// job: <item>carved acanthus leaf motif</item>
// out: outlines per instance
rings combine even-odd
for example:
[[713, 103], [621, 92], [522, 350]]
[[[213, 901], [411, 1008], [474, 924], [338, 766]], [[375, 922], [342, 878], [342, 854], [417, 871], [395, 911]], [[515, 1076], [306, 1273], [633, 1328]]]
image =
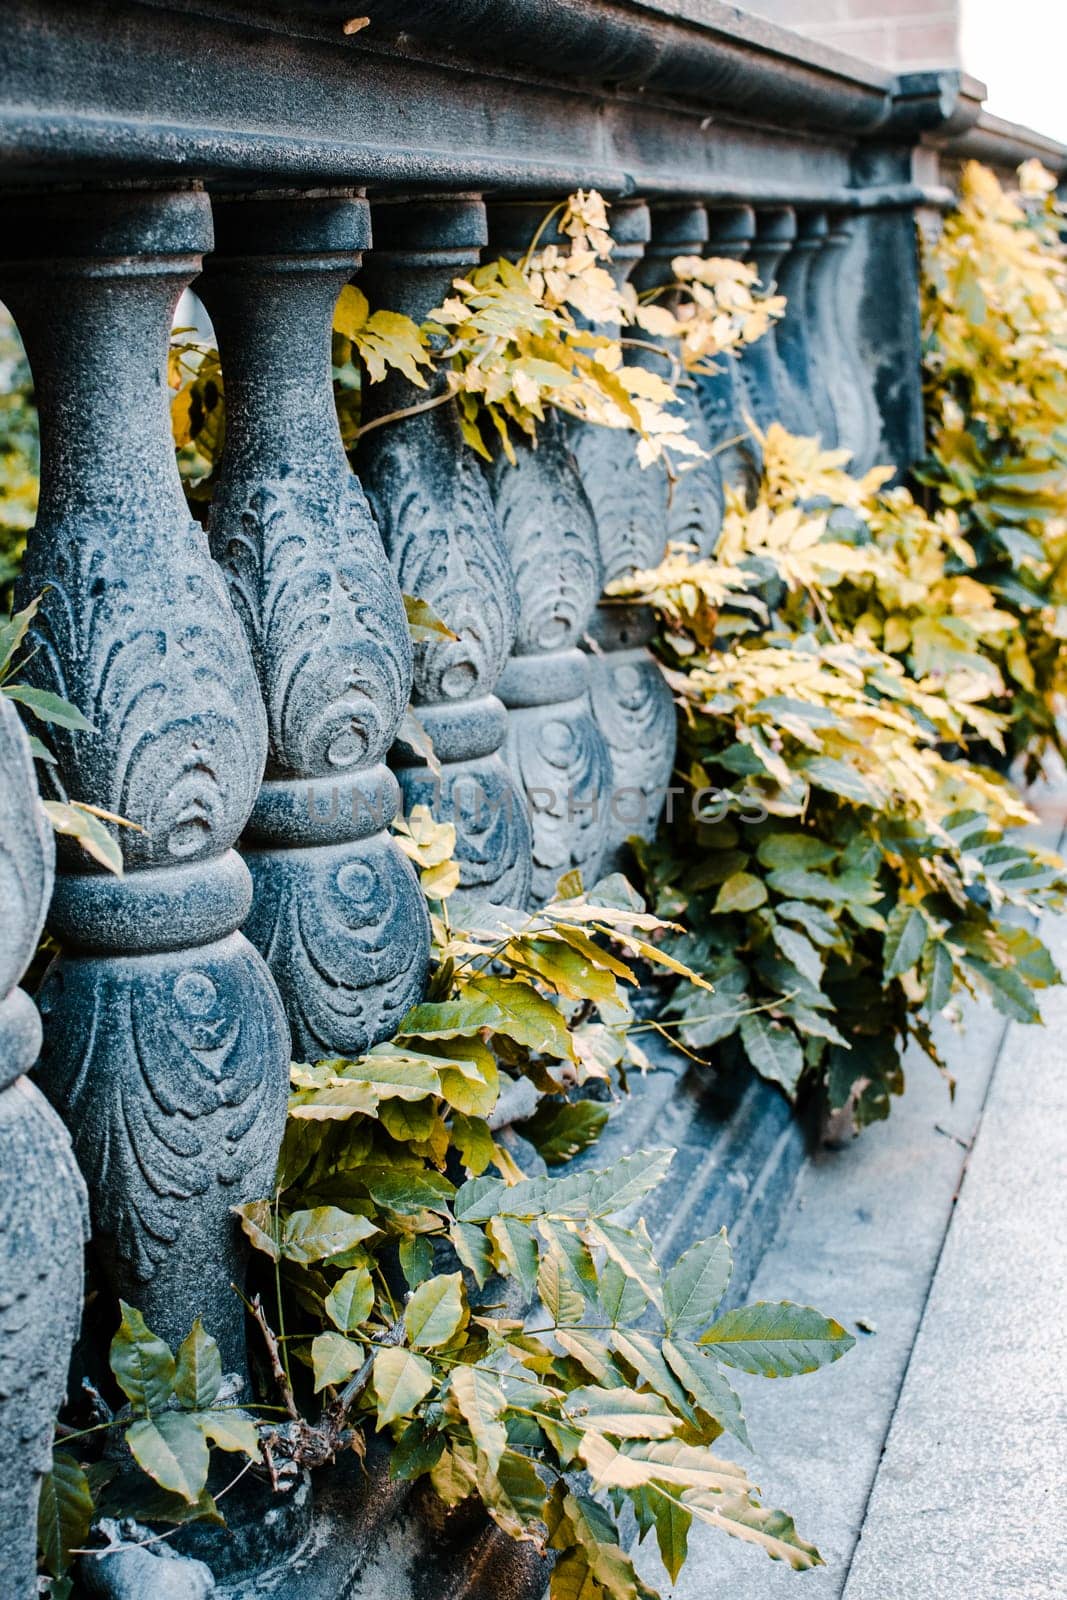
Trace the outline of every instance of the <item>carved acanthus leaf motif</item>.
[[507, 758], [521, 785], [529, 805], [533, 834], [532, 898], [536, 904], [550, 900], [559, 877], [573, 867], [579, 869], [586, 884], [593, 884], [599, 875], [605, 840], [604, 810], [611, 804], [612, 771], [605, 744], [591, 713], [588, 698], [526, 709], [510, 713]]
[[601, 570], [594, 517], [561, 428], [547, 429], [535, 450], [520, 445], [515, 466], [500, 457], [489, 470], [496, 509], [515, 580], [519, 611], [515, 648], [517, 654], [543, 654], [572, 648], [580, 644], [601, 589]]
[[367, 470], [368, 491], [382, 538], [403, 591], [429, 603], [458, 639], [420, 642], [415, 649], [414, 698], [425, 705], [467, 699], [492, 691], [508, 656], [516, 627], [516, 607], [511, 573], [488, 490], [480, 472], [466, 453], [444, 463], [423, 452], [418, 436], [400, 437], [375, 451]]
[[411, 668], [411, 648], [403, 608], [363, 494], [355, 480], [332, 473], [322, 482], [269, 480], [260, 484], [239, 511], [224, 499], [212, 517], [212, 541], [258, 665], [267, 710], [270, 740], [269, 776], [316, 776], [375, 765], [389, 748], [404, 711]]
[[143, 831], [119, 830], [126, 866], [161, 865], [219, 854], [236, 840], [253, 803], [261, 774], [266, 741], [263, 709], [246, 643], [237, 631], [221, 577], [210, 557], [202, 530], [191, 523], [175, 535], [145, 548], [97, 544], [84, 525], [66, 549], [54, 539], [55, 560], [32, 559], [19, 582], [20, 598], [46, 591], [31, 631], [26, 680], [68, 698], [94, 725], [94, 736], [55, 729], [51, 741], [68, 791], [138, 823]]
[[439, 780], [427, 767], [407, 767], [398, 771], [406, 812], [418, 804], [427, 804], [436, 817], [452, 821], [456, 828], [455, 859], [460, 866], [462, 887], [494, 903], [516, 907], [525, 906], [530, 890], [532, 840], [529, 820], [523, 803], [499, 754], [443, 765]]
[[663, 556], [668, 536], [668, 479], [661, 464], [655, 463], [643, 469], [636, 456], [634, 437], [627, 433], [578, 423], [572, 431], [571, 438], [583, 486], [593, 508], [605, 584], [633, 569], [655, 566]]
[[412, 868], [389, 835], [381, 834], [350, 844], [305, 850], [249, 851], [247, 857], [255, 885], [254, 906], [244, 930], [264, 956], [282, 994], [298, 1056], [312, 1060], [336, 1054], [356, 1055], [393, 1034], [404, 1012], [421, 997], [427, 971], [429, 928], [424, 898]]
[[150, 1281], [195, 1215], [202, 1223], [205, 1207], [216, 1210], [220, 1228], [232, 1203], [268, 1192], [285, 1114], [286, 1085], [279, 1066], [287, 1057], [284, 1016], [258, 956], [240, 934], [196, 950], [129, 959], [59, 961], [51, 971], [40, 998], [47, 1025], [39, 1079], [50, 1100], [64, 1109], [80, 1164], [90, 1184], [95, 1232], [107, 1236], [128, 1275]]

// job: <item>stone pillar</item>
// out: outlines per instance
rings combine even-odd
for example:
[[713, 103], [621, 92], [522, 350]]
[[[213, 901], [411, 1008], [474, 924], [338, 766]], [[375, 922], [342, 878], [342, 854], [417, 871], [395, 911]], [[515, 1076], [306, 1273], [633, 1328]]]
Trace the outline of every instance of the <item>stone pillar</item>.
[[[513, 434], [517, 464], [511, 465], [500, 452], [487, 474], [516, 585], [518, 620], [513, 654], [499, 683], [501, 698], [509, 709], [507, 759], [529, 807], [533, 838], [532, 898], [538, 904], [550, 899], [560, 875], [576, 867], [588, 886], [600, 876], [610, 817], [612, 774], [608, 749], [591, 711], [588, 660], [581, 650], [602, 585], [595, 521], [560, 417], [550, 408], [534, 448]], [[500, 203], [489, 208], [489, 253], [517, 257], [524, 252], [548, 209], [548, 204]], [[541, 238], [545, 245], [555, 236], [550, 229]]]
[[[743, 362], [739, 356], [724, 354], [716, 362], [717, 372], [696, 376], [697, 395], [724, 482], [754, 494], [762, 475], [762, 453], [750, 430], [747, 416], [753, 414]], [[709, 233], [706, 254], [711, 257], [751, 262], [756, 225], [755, 213], [750, 206], [709, 207], [708, 214]]]
[[248, 870], [233, 848], [256, 798], [266, 750], [266, 720], [250, 656], [203, 531], [190, 517], [179, 480], [170, 428], [166, 364], [172, 310], [212, 240], [209, 204], [202, 193], [125, 191], [12, 200], [4, 220], [9, 257], [0, 272], [0, 293], [15, 315], [33, 369], [42, 437], [40, 509], [17, 593], [20, 605], [46, 590], [32, 631], [27, 679], [72, 701], [94, 725], [94, 734], [53, 729], [49, 734], [67, 792], [130, 819], [137, 829], [117, 829], [127, 871], [121, 880], [94, 868], [70, 845], [63, 845], [49, 925], [64, 948], [40, 994], [45, 1031], [38, 1081], [67, 1124], [88, 1185], [95, 1243], [114, 1292], [141, 1308], [150, 1326], [174, 1345], [198, 1313], [219, 1342], [227, 1371], [244, 1367], [243, 1312], [230, 1284], [243, 1276], [244, 1256], [231, 1206], [270, 1192], [286, 1108], [289, 1048], [283, 1012], [267, 966], [239, 932], [252, 899]]
[[779, 271], [779, 289], [787, 298], [786, 315], [775, 330], [783, 384], [783, 422], [792, 432], [805, 436], [818, 435], [826, 445], [836, 436], [836, 422], [822, 369], [825, 354], [820, 345], [812, 270], [828, 236], [829, 226], [825, 211], [814, 210], [797, 213], [797, 236]]
[[[419, 643], [415, 651], [413, 703], [442, 768], [439, 780], [418, 753], [399, 743], [393, 757], [407, 806], [428, 803], [436, 817], [456, 824], [461, 887], [495, 903], [523, 907], [530, 891], [531, 837], [526, 805], [500, 753], [507, 736], [507, 713], [495, 690], [513, 644], [517, 620], [515, 587], [490, 493], [472, 450], [464, 443], [455, 406], [450, 404], [377, 427], [360, 444], [356, 460], [402, 590], [429, 603], [458, 638]], [[360, 279], [373, 307], [406, 313], [420, 322], [452, 292], [452, 281], [477, 262], [486, 238], [485, 208], [478, 199], [386, 203], [373, 207], [375, 248]], [[365, 422], [432, 397], [399, 374], [364, 390], [362, 418]]]
[[[724, 497], [719, 459], [710, 453], [713, 448], [699, 401], [695, 377], [683, 376], [678, 393], [689, 433], [709, 454], [706, 460], [678, 457], [680, 472], [670, 487], [667, 515], [667, 538], [692, 544], [702, 557], [712, 554], [720, 531]], [[632, 280], [640, 293], [674, 283], [673, 261], [677, 257], [704, 255], [709, 230], [706, 210], [702, 205], [684, 202], [653, 207], [651, 213], [651, 236], [633, 270]], [[639, 352], [635, 358], [666, 375], [666, 363], [652, 355]], [[674, 310], [679, 296], [673, 293], [655, 302]], [[639, 336], [653, 344], [671, 344], [641, 331]], [[626, 440], [629, 460], [633, 460], [632, 440]], [[606, 570], [605, 582], [615, 575]], [[717, 365], [728, 358], [719, 356]], [[605, 569], [611, 565], [605, 556]]]
[[421, 996], [428, 964], [428, 918], [416, 876], [388, 830], [399, 803], [396, 782], [383, 761], [407, 705], [413, 656], [401, 598], [364, 496], [344, 454], [332, 395], [330, 349], [333, 306], [369, 238], [367, 203], [353, 198], [252, 198], [216, 201], [216, 246], [198, 286], [215, 325], [226, 386], [227, 428], [220, 478], [209, 522], [211, 543], [251, 649], [267, 714], [267, 772], [245, 835], [245, 856], [253, 876], [255, 900], [245, 931], [266, 959], [279, 985], [298, 1059], [357, 1055], [392, 1033], [408, 1008]]
[[852, 471], [863, 471], [871, 464], [880, 432], [868, 363], [864, 359], [858, 345], [858, 321], [864, 285], [863, 260], [855, 238], [859, 219], [850, 212], [830, 213], [828, 230], [812, 270], [812, 285], [820, 359], [835, 425], [833, 437], [823, 443], [852, 451]]
[[0, 1447], [0, 1592], [10, 1600], [29, 1600], [37, 1594], [36, 1565], [37, 1500], [41, 1476], [50, 1468], [54, 1418], [64, 1397], [70, 1353], [80, 1322], [82, 1295], [82, 1249], [88, 1221], [84, 1183], [75, 1164], [67, 1131], [46, 1101], [25, 1075], [37, 1058], [42, 1033], [38, 1012], [18, 982], [37, 947], [53, 883], [55, 854], [51, 829], [40, 807], [29, 746], [12, 703], [0, 697], [0, 1010]]
[[[773, 321], [761, 339], [744, 347], [741, 357], [750, 408], [761, 430], [765, 431], [774, 422], [784, 422], [786, 381], [777, 349], [777, 330]], [[751, 248], [751, 258], [758, 272], [763, 294], [771, 294], [777, 291], [779, 274], [796, 234], [796, 218], [791, 206], [762, 207], [758, 210], [755, 236]]]
[[[676, 747], [676, 721], [672, 695], [648, 647], [656, 626], [650, 607], [604, 600], [594, 614], [589, 630], [591, 691], [594, 714], [611, 756], [615, 786], [608, 818], [606, 867], [625, 870], [628, 856], [625, 842], [632, 834], [653, 838], [673, 767]], [[696, 543], [704, 555], [712, 548], [721, 520], [722, 490], [717, 468], [710, 462], [671, 483], [661, 463], [642, 468], [636, 456], [634, 434], [574, 423], [569, 431], [582, 480], [594, 512], [605, 585], [635, 569], [657, 565], [670, 538]], [[699, 206], [664, 207], [651, 214], [643, 203], [617, 204], [610, 215], [614, 240], [613, 272], [619, 285], [632, 278], [639, 291], [671, 283], [673, 256], [698, 252], [707, 232], [706, 216]], [[694, 388], [683, 402], [692, 432], [707, 447], [707, 435]], [[629, 356], [667, 378], [670, 362], [648, 350]], [[669, 345], [639, 330], [636, 336], [652, 344]]]

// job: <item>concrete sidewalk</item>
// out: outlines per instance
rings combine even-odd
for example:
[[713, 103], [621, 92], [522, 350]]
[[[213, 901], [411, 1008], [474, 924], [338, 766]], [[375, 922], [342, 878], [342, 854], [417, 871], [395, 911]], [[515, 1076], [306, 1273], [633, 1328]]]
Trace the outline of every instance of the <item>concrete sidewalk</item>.
[[[907, 1092], [889, 1119], [843, 1150], [823, 1152], [804, 1172], [775, 1244], [762, 1261], [748, 1299], [795, 1299], [836, 1316], [857, 1333], [857, 1349], [828, 1371], [778, 1384], [738, 1377], [758, 1458], [746, 1462], [767, 1503], [791, 1510], [802, 1534], [817, 1543], [828, 1566], [800, 1576], [704, 1528], [692, 1528], [690, 1559], [673, 1589], [650, 1542], [635, 1554], [649, 1582], [676, 1600], [838, 1600], [1039, 1600], [1067, 1594], [1064, 1407], [1067, 1259], [1065, 1255], [1067, 1087], [1061, 1062], [1067, 1047], [1067, 988], [1043, 996], [1046, 1028], [1009, 1027], [990, 1009], [972, 1007], [962, 1036], [943, 1032], [940, 1041], [959, 1086], [953, 1103], [934, 1069], [920, 1057], [911, 1061]], [[1067, 919], [1052, 919], [1043, 931], [1061, 967], [1067, 969]]]

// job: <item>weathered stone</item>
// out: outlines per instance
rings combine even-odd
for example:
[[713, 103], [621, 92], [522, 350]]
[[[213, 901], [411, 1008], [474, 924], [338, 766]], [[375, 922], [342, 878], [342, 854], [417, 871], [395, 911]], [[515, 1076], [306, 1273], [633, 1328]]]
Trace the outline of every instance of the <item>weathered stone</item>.
[[330, 329], [334, 304], [369, 238], [366, 202], [340, 197], [217, 201], [216, 246], [199, 285], [215, 325], [226, 383], [227, 429], [220, 479], [210, 518], [210, 540], [251, 648], [267, 713], [267, 772], [244, 839], [255, 888], [246, 932], [270, 965], [282, 995], [296, 1052], [302, 1059], [358, 1054], [394, 1032], [400, 1017], [421, 994], [428, 963], [428, 919], [415, 874], [387, 830], [398, 805], [396, 784], [383, 762], [406, 707], [413, 658], [402, 601], [360, 486], [344, 454], [330, 386]]
[[[560, 876], [575, 867], [588, 885], [598, 878], [604, 860], [612, 787], [611, 757], [590, 706], [588, 664], [581, 648], [603, 583], [595, 522], [562, 421], [550, 410], [536, 448], [516, 437], [514, 464], [499, 452], [487, 474], [514, 577], [518, 602], [518, 621], [513, 654], [499, 682], [500, 696], [509, 710], [507, 757], [529, 807], [533, 837], [532, 896], [537, 904], [550, 899]], [[518, 257], [525, 250], [549, 208], [545, 205], [501, 204], [490, 207], [490, 252]], [[541, 236], [544, 244], [554, 236], [550, 229]]]
[[0, 1020], [0, 1592], [11, 1600], [29, 1600], [36, 1592], [36, 1512], [40, 1478], [50, 1467], [54, 1419], [65, 1391], [69, 1354], [81, 1320], [82, 1248], [88, 1221], [85, 1189], [63, 1124], [24, 1074], [34, 1065], [42, 1035], [38, 1013], [18, 982], [34, 952], [42, 928], [55, 868], [52, 832], [39, 804], [30, 749], [12, 703], [0, 696]]
[[[775, 324], [772, 320], [762, 338], [743, 348], [741, 361], [750, 408], [761, 430], [765, 431], [772, 423], [784, 421], [786, 382], [778, 354]], [[779, 291], [778, 276], [796, 235], [796, 220], [794, 210], [789, 206], [760, 207], [756, 214], [756, 229], [751, 248], [751, 259], [759, 274], [761, 293], [770, 295]]]
[[823, 441], [829, 447], [848, 449], [852, 454], [852, 471], [862, 471], [871, 464], [879, 441], [878, 416], [869, 374], [858, 347], [858, 319], [863, 290], [866, 237], [857, 234], [857, 217], [844, 211], [830, 214], [828, 231], [812, 268], [811, 290], [813, 297], [820, 370], [825, 381], [834, 421], [834, 434]]
[[[749, 417], [753, 410], [741, 358], [724, 354], [717, 362], [715, 372], [696, 376], [697, 394], [711, 443], [716, 452], [723, 481], [752, 493], [758, 485], [762, 471], [762, 452], [751, 431]], [[706, 254], [710, 257], [750, 262], [757, 217], [750, 206], [710, 207], [708, 213], [709, 234]]]
[[227, 1371], [244, 1367], [243, 1312], [229, 1285], [242, 1277], [243, 1255], [231, 1206], [269, 1191], [285, 1112], [289, 1039], [275, 986], [259, 956], [237, 931], [251, 900], [248, 873], [232, 849], [255, 799], [266, 749], [266, 721], [249, 653], [203, 533], [188, 514], [174, 459], [165, 378], [172, 308], [212, 238], [207, 198], [197, 192], [130, 192], [33, 198], [10, 203], [4, 223], [9, 254], [0, 281], [27, 345], [42, 422], [41, 506], [18, 590], [20, 604], [46, 590], [31, 633], [27, 679], [72, 701], [94, 725], [94, 735], [55, 729], [51, 739], [66, 792], [126, 817], [136, 827], [117, 829], [127, 871], [119, 884], [66, 847], [51, 925], [64, 945], [41, 991], [44, 1037], [38, 1081], [66, 1122], [89, 1187], [94, 1236], [113, 1290], [143, 1310], [150, 1325], [175, 1345], [199, 1312], [219, 1342]]
[[[413, 702], [442, 769], [438, 778], [419, 753], [400, 743], [393, 758], [407, 807], [427, 803], [438, 818], [456, 824], [461, 886], [498, 904], [525, 905], [530, 886], [531, 840], [526, 805], [499, 753], [507, 735], [507, 718], [495, 689], [513, 643], [517, 619], [515, 587], [490, 494], [472, 451], [463, 440], [455, 406], [448, 402], [424, 413], [391, 421], [369, 432], [359, 448], [357, 463], [402, 589], [429, 604], [457, 636], [416, 645]], [[477, 262], [486, 235], [484, 206], [477, 200], [385, 204], [374, 208], [375, 248], [360, 279], [375, 307], [405, 313], [420, 322], [451, 293], [452, 279]], [[433, 397], [396, 372], [364, 392], [364, 423]]]
[[797, 212], [797, 235], [779, 270], [779, 290], [787, 298], [786, 314], [775, 330], [780, 365], [781, 421], [794, 433], [808, 437], [815, 435], [826, 441], [836, 436], [836, 422], [822, 370], [823, 354], [817, 334], [812, 275], [814, 263], [825, 242], [830, 227], [824, 210]]

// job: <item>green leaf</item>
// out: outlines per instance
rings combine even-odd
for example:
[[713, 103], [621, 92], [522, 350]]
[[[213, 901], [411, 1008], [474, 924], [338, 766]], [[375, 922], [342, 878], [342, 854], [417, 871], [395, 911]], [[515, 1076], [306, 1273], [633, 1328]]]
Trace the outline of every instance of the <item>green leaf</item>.
[[840, 852], [838, 848], [825, 842], [814, 835], [797, 832], [786, 832], [769, 834], [761, 840], [757, 850], [758, 860], [769, 869], [784, 869], [797, 868], [809, 870], [831, 865], [837, 858]]
[[538, 1262], [537, 1243], [529, 1227], [517, 1219], [509, 1217], [494, 1217], [489, 1221], [487, 1231], [493, 1245], [496, 1260], [500, 1269], [517, 1278], [525, 1294], [529, 1296], [535, 1288]]
[[940, 1013], [950, 1002], [955, 984], [955, 978], [952, 957], [942, 940], [934, 940], [927, 946], [923, 959], [923, 976], [927, 985], [926, 1004], [929, 1011], [934, 1014]]
[[345, 1272], [325, 1298], [324, 1304], [326, 1312], [330, 1319], [341, 1332], [346, 1333], [358, 1328], [367, 1320], [374, 1306], [375, 1294], [370, 1272], [363, 1266]]
[[227, 1452], [240, 1452], [246, 1454], [250, 1460], [256, 1461], [260, 1459], [260, 1444], [256, 1421], [249, 1413], [233, 1407], [218, 1407], [190, 1414], [201, 1430], [206, 1441]]
[[496, 1471], [507, 1444], [507, 1433], [503, 1421], [507, 1400], [497, 1375], [475, 1366], [459, 1366], [453, 1370], [450, 1386], [451, 1392], [478, 1448], [486, 1457], [492, 1470]]
[[432, 1389], [434, 1381], [433, 1368], [425, 1358], [408, 1349], [393, 1347], [380, 1350], [375, 1357], [373, 1370], [372, 1385], [378, 1407], [378, 1429], [399, 1418], [410, 1415], [414, 1408]]
[[449, 1231], [450, 1238], [460, 1262], [472, 1273], [479, 1288], [483, 1286], [492, 1272], [493, 1263], [491, 1245], [481, 1229], [473, 1225], [455, 1221]]
[[376, 1204], [401, 1215], [411, 1215], [427, 1209], [446, 1214], [456, 1191], [450, 1181], [441, 1173], [429, 1168], [399, 1167], [368, 1165], [359, 1167], [358, 1177]]
[[109, 1363], [116, 1380], [136, 1411], [151, 1415], [162, 1410], [173, 1394], [176, 1374], [175, 1360], [168, 1346], [148, 1329], [139, 1311], [120, 1300], [122, 1320], [110, 1346]]
[[11, 663], [18, 649], [22, 643], [37, 612], [43, 597], [43, 593], [37, 596], [22, 610], [6, 618], [0, 619], [0, 679], [6, 676]]
[[911, 969], [919, 959], [926, 941], [927, 931], [926, 919], [918, 908], [913, 906], [897, 905], [889, 916], [883, 951], [883, 978], [886, 983]]
[[470, 1117], [458, 1112], [452, 1118], [452, 1142], [466, 1171], [473, 1176], [482, 1175], [495, 1158], [495, 1148], [491, 1131], [485, 1119], [478, 1117]]
[[689, 1491], [683, 1497], [683, 1502], [695, 1518], [726, 1533], [758, 1546], [773, 1560], [782, 1560], [794, 1570], [803, 1571], [824, 1564], [817, 1549], [800, 1538], [792, 1518], [785, 1513], [756, 1504], [746, 1496], [709, 1495], [701, 1491]]
[[681, 1419], [674, 1415], [661, 1396], [623, 1387], [604, 1389], [597, 1386], [580, 1386], [566, 1396], [565, 1419], [583, 1431], [590, 1429], [615, 1437], [662, 1440], [671, 1437], [681, 1425]]
[[791, 1027], [772, 1021], [766, 1013], [759, 1012], [746, 1015], [741, 1019], [740, 1028], [743, 1045], [748, 1059], [761, 1076], [781, 1085], [791, 1097], [795, 1091], [804, 1067], [803, 1051], [800, 1042]]
[[438, 1071], [426, 1058], [412, 1052], [390, 1051], [389, 1055], [371, 1053], [352, 1063], [338, 1061], [339, 1075], [356, 1084], [369, 1086], [378, 1100], [392, 1099], [410, 1101], [422, 1100], [426, 1095], [440, 1094], [440, 1079]]
[[645, 1297], [659, 1309], [662, 1305], [660, 1270], [654, 1256], [647, 1228], [642, 1217], [632, 1230], [628, 1230], [606, 1222], [591, 1224], [588, 1230], [589, 1243], [601, 1245], [610, 1259], [614, 1261], [626, 1275], [638, 1283]]
[[283, 1221], [280, 1251], [285, 1258], [305, 1265], [334, 1256], [360, 1243], [379, 1230], [367, 1217], [328, 1205], [293, 1212]]
[[707, 1447], [690, 1445], [678, 1439], [627, 1444], [624, 1450], [615, 1447], [602, 1435], [587, 1431], [582, 1437], [581, 1454], [597, 1487], [631, 1489], [657, 1481], [686, 1489], [704, 1489], [713, 1494], [744, 1494], [753, 1492], [744, 1470], [732, 1462], [717, 1458]]
[[42, 1479], [38, 1504], [37, 1537], [42, 1562], [47, 1572], [57, 1577], [66, 1572], [71, 1562], [71, 1550], [84, 1546], [94, 1516], [94, 1504], [87, 1477], [79, 1463], [69, 1452], [57, 1449], [53, 1454], [51, 1469]]
[[612, 1334], [613, 1347], [622, 1360], [634, 1369], [640, 1379], [669, 1404], [673, 1410], [688, 1421], [695, 1424], [696, 1418], [683, 1389], [665, 1361], [663, 1350], [652, 1338], [634, 1329], [624, 1330], [615, 1329]]
[[473, 1035], [486, 1028], [532, 1050], [566, 1060], [573, 1059], [573, 1047], [563, 1018], [555, 1006], [527, 982], [483, 976], [466, 981], [461, 999], [414, 1006], [402, 1020], [400, 1035], [434, 1039]]
[[655, 1485], [650, 1485], [647, 1491], [654, 1516], [658, 1547], [664, 1566], [675, 1584], [688, 1555], [688, 1534], [693, 1515], [675, 1498], [657, 1489]]
[[725, 1226], [717, 1235], [697, 1243], [680, 1256], [665, 1278], [663, 1288], [666, 1326], [670, 1332], [688, 1332], [704, 1328], [711, 1321], [728, 1285], [732, 1271], [732, 1253]]
[[733, 912], [748, 912], [756, 909], [766, 903], [768, 896], [764, 881], [742, 870], [733, 874], [722, 884], [712, 908], [712, 914], [727, 914]]
[[991, 962], [967, 956], [967, 966], [983, 980], [988, 989], [995, 1008], [1010, 1019], [1032, 1025], [1041, 1021], [1040, 1011], [1025, 980], [1015, 971]]
[[655, 1188], [664, 1180], [675, 1154], [673, 1149], [640, 1150], [622, 1158], [610, 1168], [595, 1174], [589, 1194], [588, 1208], [590, 1216], [601, 1218], [624, 1210]]
[[726, 1431], [731, 1432], [747, 1449], [751, 1447], [740, 1399], [719, 1369], [714, 1358], [705, 1347], [690, 1341], [665, 1339], [663, 1343], [663, 1355], [695, 1405], [712, 1418]]
[[41, 801], [43, 808], [55, 832], [74, 839], [89, 856], [117, 876], [122, 876], [123, 860], [120, 847], [99, 818], [75, 802]]
[[399, 1248], [399, 1256], [400, 1264], [409, 1288], [414, 1289], [431, 1275], [433, 1268], [433, 1249], [429, 1240], [420, 1234], [402, 1239]]
[[466, 1323], [469, 1315], [467, 1308], [461, 1272], [432, 1277], [414, 1291], [404, 1310], [404, 1321], [409, 1339], [416, 1348], [431, 1349], [447, 1345]]
[[389, 1477], [403, 1481], [413, 1481], [432, 1469], [440, 1459], [445, 1447], [445, 1439], [442, 1433], [430, 1429], [421, 1418], [413, 1418], [394, 1445], [390, 1454]]
[[545, 1161], [550, 1165], [564, 1163], [595, 1142], [610, 1116], [610, 1107], [590, 1100], [559, 1104], [547, 1098], [533, 1117], [526, 1119], [519, 1125], [522, 1135], [531, 1142]]
[[218, 1394], [222, 1381], [222, 1368], [218, 1345], [204, 1330], [201, 1319], [197, 1317], [190, 1332], [179, 1347], [173, 1389], [174, 1394], [183, 1408], [197, 1411], [209, 1408]]
[[328, 1331], [315, 1337], [312, 1343], [312, 1362], [316, 1394], [326, 1387], [342, 1385], [361, 1368], [366, 1357], [364, 1347], [336, 1332]]
[[637, 1282], [623, 1272], [616, 1262], [608, 1258], [600, 1272], [599, 1297], [606, 1316], [613, 1327], [619, 1326], [630, 1327], [643, 1315], [647, 1304], [647, 1299]]
[[189, 1503], [195, 1502], [207, 1481], [209, 1466], [209, 1451], [201, 1428], [188, 1412], [168, 1411], [135, 1422], [126, 1430], [125, 1438], [138, 1465], [161, 1487], [179, 1495]]
[[776, 921], [772, 928], [772, 937], [779, 950], [816, 989], [820, 986], [823, 972], [823, 960], [818, 951], [806, 936], [798, 930]]
[[719, 1359], [743, 1370], [770, 1378], [791, 1376], [813, 1371], [840, 1358], [856, 1343], [840, 1324], [810, 1308], [789, 1303], [756, 1302], [752, 1305], [726, 1312], [700, 1339], [700, 1344], [713, 1350]]
[[272, 1261], [279, 1261], [281, 1253], [275, 1238], [275, 1220], [272, 1206], [268, 1201], [256, 1200], [230, 1209], [239, 1219], [242, 1230], [254, 1247], [269, 1256]]
[[76, 731], [94, 732], [93, 726], [74, 705], [52, 692], [20, 684], [6, 686], [4, 692], [8, 698], [25, 706], [37, 717], [44, 722]]
[[567, 1256], [558, 1238], [550, 1235], [540, 1254], [536, 1283], [538, 1296], [554, 1324], [578, 1323], [583, 1319], [585, 1312], [585, 1297], [576, 1279]]

